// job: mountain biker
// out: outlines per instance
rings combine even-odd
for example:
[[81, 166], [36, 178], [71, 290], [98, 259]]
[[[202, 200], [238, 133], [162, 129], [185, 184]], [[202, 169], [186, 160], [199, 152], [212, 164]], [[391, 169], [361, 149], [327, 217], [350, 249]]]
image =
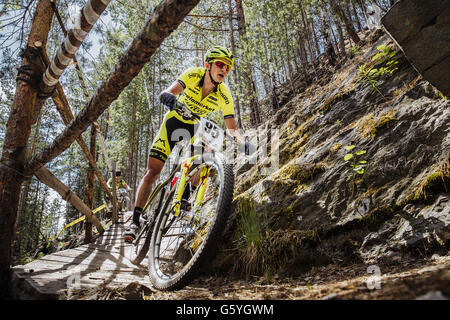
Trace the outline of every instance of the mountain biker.
[[[115, 178], [116, 176], [116, 183], [117, 189], [121, 188], [125, 188], [128, 191], [132, 190], [129, 187], [121, 177], [121, 171], [116, 171]], [[110, 178], [107, 183], [107, 185], [111, 190], [112, 182], [112, 178]]]
[[[245, 144], [245, 153], [248, 155], [254, 151], [254, 147], [241, 136], [237, 129], [234, 114], [234, 103], [228, 86], [223, 82], [234, 64], [233, 54], [227, 48], [220, 46], [215, 46], [206, 52], [204, 59], [204, 67], [194, 67], [186, 70], [165, 90], [160, 95], [160, 102], [171, 109], [166, 115], [158, 133], [152, 144], [146, 171], [138, 187], [132, 222], [123, 234], [125, 241], [132, 242], [139, 231], [140, 221], [139, 221], [142, 210], [151, 192], [153, 183], [157, 180], [164, 165], [174, 146], [178, 140], [171, 139], [175, 130], [182, 129], [189, 133], [189, 137], [193, 137], [196, 120], [186, 119], [181, 112], [175, 108], [177, 101], [184, 104], [193, 112], [203, 117], [209, 113], [221, 110], [224, 117], [225, 125], [229, 133], [238, 140], [241, 144]], [[176, 135], [174, 139], [180, 139]]]
[[[121, 177], [121, 171], [116, 171], [115, 177], [116, 183], [116, 192], [118, 192], [120, 188], [124, 188], [125, 189], [129, 192], [131, 189], [125, 182]], [[108, 188], [112, 190], [112, 178], [110, 178], [107, 182], [107, 184]], [[109, 208], [112, 208], [112, 205], [110, 204]]]

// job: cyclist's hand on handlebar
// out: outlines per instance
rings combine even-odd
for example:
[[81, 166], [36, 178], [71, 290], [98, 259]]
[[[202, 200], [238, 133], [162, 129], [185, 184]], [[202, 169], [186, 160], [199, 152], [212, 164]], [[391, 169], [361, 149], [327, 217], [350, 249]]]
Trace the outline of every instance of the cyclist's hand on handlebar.
[[161, 92], [160, 99], [161, 103], [166, 106], [171, 110], [175, 109], [176, 107], [176, 101], [177, 103], [176, 97], [172, 94], [167, 92], [163, 92], [162, 94]]

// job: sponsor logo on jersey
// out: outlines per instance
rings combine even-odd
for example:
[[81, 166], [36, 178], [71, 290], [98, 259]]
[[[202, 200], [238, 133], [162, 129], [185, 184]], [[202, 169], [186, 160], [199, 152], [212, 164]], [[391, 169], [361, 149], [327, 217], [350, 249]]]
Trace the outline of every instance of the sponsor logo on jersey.
[[222, 90], [219, 90], [220, 95], [221, 95], [224, 100], [226, 104], [229, 104], [230, 102], [228, 98], [225, 94], [223, 94]]
[[165, 148], [165, 141], [161, 138], [160, 138], [154, 143], [157, 144], [160, 142], [162, 143]]

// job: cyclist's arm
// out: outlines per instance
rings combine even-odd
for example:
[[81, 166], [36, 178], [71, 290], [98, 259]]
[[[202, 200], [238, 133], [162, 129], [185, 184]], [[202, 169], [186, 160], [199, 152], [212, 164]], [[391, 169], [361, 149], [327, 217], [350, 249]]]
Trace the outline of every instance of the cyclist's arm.
[[182, 85], [181, 85], [179, 81], [174, 81], [171, 85], [170, 87], [169, 87], [165, 90], [162, 92], [167, 92], [172, 94], [176, 96], [180, 94], [180, 93], [184, 91], [184, 89]]
[[236, 139], [242, 144], [245, 144], [245, 140], [237, 128], [236, 122], [234, 117], [232, 118], [230, 118], [224, 119], [226, 128], [227, 128], [227, 132]]

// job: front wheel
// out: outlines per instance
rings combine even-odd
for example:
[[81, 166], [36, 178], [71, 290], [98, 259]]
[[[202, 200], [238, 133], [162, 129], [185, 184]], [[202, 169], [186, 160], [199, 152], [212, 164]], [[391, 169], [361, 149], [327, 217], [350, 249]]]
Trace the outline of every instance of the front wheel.
[[199, 165], [194, 165], [188, 174], [187, 181], [203, 170], [206, 165], [209, 169], [209, 173], [205, 181], [206, 187], [202, 201], [198, 207], [194, 206], [194, 201], [201, 187], [201, 183], [190, 195], [187, 200], [188, 205], [182, 205], [178, 217], [172, 207], [168, 207], [161, 211], [156, 222], [150, 245], [149, 258], [149, 276], [154, 287], [161, 290], [174, 290], [182, 288], [190, 282], [206, 261], [211, 258], [218, 242], [230, 213], [234, 186], [234, 177], [232, 165], [226, 163], [225, 157], [220, 154], [213, 154], [208, 157], [204, 157], [205, 162]]

